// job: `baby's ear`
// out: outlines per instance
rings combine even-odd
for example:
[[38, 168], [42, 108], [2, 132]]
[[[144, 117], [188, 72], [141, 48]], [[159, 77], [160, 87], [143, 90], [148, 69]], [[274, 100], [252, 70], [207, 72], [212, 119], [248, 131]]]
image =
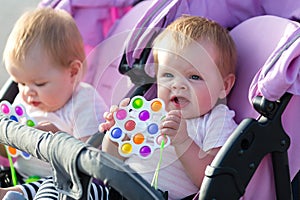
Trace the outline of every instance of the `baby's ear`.
[[233, 86], [234, 86], [235, 80], [235, 75], [231, 73], [227, 75], [223, 80], [224, 85], [224, 89], [220, 94], [219, 98], [222, 99], [226, 97], [230, 92]]
[[70, 73], [71, 77], [73, 77], [79, 75], [80, 71], [81, 73], [82, 67], [82, 63], [78, 60], [73, 60], [70, 65], [69, 67], [70, 69]]

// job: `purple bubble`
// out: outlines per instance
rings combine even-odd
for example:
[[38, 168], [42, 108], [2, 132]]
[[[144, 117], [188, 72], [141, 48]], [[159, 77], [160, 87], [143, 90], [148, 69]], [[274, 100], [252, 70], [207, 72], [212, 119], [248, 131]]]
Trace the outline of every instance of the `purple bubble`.
[[151, 153], [151, 148], [148, 146], [144, 146], [142, 147], [141, 147], [139, 152], [141, 156], [146, 157], [150, 155]]
[[15, 111], [18, 116], [22, 116], [24, 113], [23, 108], [20, 106], [16, 106], [15, 109]]
[[149, 119], [150, 117], [150, 113], [146, 110], [144, 110], [139, 113], [139, 117], [141, 121], [145, 121]]

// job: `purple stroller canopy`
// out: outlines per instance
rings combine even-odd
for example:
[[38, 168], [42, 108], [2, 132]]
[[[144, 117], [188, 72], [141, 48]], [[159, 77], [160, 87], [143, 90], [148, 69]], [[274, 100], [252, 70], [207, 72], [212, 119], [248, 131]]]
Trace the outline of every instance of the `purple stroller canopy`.
[[152, 36], [153, 32], [147, 32], [145, 28], [164, 28], [175, 19], [183, 14], [188, 14], [192, 15], [205, 16], [218, 22], [225, 27], [232, 28], [234, 27], [243, 21], [252, 17], [256, 16], [269, 14], [270, 15], [274, 15], [294, 20], [300, 19], [300, 1], [288, 0], [274, 3], [274, 1], [270, 0], [258, 1], [260, 0], [247, 0], [243, 1], [229, 0], [218, 1], [192, 0], [187, 1], [185, 0], [153, 0], [152, 4], [148, 10], [140, 19], [136, 25], [129, 39], [126, 51], [127, 55], [127, 61], [131, 66], [136, 58], [140, 58], [141, 53]]

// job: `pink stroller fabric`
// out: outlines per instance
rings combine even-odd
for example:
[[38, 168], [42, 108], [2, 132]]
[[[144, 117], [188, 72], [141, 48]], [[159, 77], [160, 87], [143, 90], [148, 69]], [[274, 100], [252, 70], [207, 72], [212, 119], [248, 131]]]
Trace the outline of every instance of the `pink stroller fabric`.
[[84, 43], [88, 46], [85, 48], [92, 48], [99, 44], [107, 35], [111, 27], [116, 21], [116, 20], [124, 15], [130, 8], [134, 1], [132, 0], [113, 0], [115, 1], [107, 0], [96, 1], [90, 0], [42, 0], [39, 5], [41, 7], [51, 7], [57, 9], [61, 9], [65, 10], [71, 14], [74, 18], [79, 28], [84, 39]]
[[[299, 41], [299, 36], [300, 24], [292, 21], [274, 16], [263, 16], [250, 19], [242, 23], [231, 31], [231, 34], [237, 44], [238, 56], [237, 81], [231, 95], [228, 100], [228, 104], [232, 109], [236, 110], [236, 120], [239, 122], [246, 117], [257, 118], [258, 114], [253, 108], [251, 103], [253, 98], [258, 95], [262, 95], [269, 100], [278, 100], [286, 91], [294, 94], [282, 116], [283, 127], [291, 139], [291, 144], [288, 150], [290, 174], [292, 180], [300, 168], [300, 157], [297, 155], [300, 150], [299, 146], [300, 140], [299, 133], [300, 125], [298, 121], [300, 117], [299, 74]], [[271, 156], [267, 155], [262, 161], [250, 182], [242, 199], [276, 199], [276, 195], [273, 174]]]
[[[300, 19], [300, 1], [288, 0], [274, 3], [274, 1], [270, 0], [258, 1], [260, 0], [246, 0], [242, 1], [232, 0], [214, 1], [206, 0], [154, 0], [152, 6], [144, 13], [135, 27], [134, 31], [129, 41], [130, 41], [127, 47], [127, 61], [131, 66], [134, 61], [134, 59], [139, 58], [144, 47], [146, 46], [147, 42], [152, 35], [152, 33], [146, 32], [144, 28], [153, 28], [157, 27], [162, 28], [166, 27], [172, 21], [183, 14], [188, 14], [192, 15], [205, 16], [218, 22], [225, 27], [232, 28], [249, 18], [256, 16], [269, 14], [270, 15], [274, 15], [294, 20]], [[137, 40], [133, 39], [135, 38], [140, 38]]]
[[150, 5], [151, 5], [152, 1], [148, 0], [149, 1], [143, 1], [134, 6], [131, 10], [122, 16], [111, 28], [105, 40], [101, 41], [87, 56], [87, 60], [89, 67], [88, 71], [85, 78], [85, 81], [93, 85], [100, 93], [107, 104], [108, 105], [119, 104], [120, 100], [129, 92], [133, 85], [129, 78], [119, 73], [119, 65], [121, 60], [124, 53], [124, 44], [130, 34], [132, 29], [137, 22], [140, 17], [146, 12]]

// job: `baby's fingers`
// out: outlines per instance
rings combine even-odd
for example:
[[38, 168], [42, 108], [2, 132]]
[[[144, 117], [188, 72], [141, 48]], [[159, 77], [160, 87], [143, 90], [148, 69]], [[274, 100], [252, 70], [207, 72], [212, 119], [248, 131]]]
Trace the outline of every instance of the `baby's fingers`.
[[182, 122], [181, 121], [181, 117], [180, 113], [176, 112], [174, 112], [170, 111], [165, 117], [163, 121], [163, 122], [172, 121], [178, 123]]
[[112, 121], [106, 121], [108, 122], [101, 123], [98, 128], [100, 132], [104, 132], [109, 130], [114, 124], [116, 122]]
[[162, 131], [166, 129], [168, 129], [177, 130], [179, 127], [180, 123], [178, 123], [174, 121], [165, 121], [163, 122], [162, 122], [160, 127]]
[[117, 111], [118, 110], [118, 106], [117, 105], [113, 105], [110, 107], [110, 111], [108, 111], [112, 113]]
[[119, 105], [121, 106], [119, 107], [125, 107], [129, 104], [130, 100], [130, 98], [126, 98], [122, 100]]

